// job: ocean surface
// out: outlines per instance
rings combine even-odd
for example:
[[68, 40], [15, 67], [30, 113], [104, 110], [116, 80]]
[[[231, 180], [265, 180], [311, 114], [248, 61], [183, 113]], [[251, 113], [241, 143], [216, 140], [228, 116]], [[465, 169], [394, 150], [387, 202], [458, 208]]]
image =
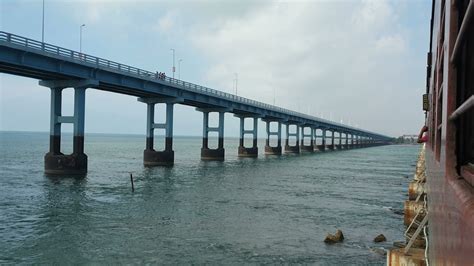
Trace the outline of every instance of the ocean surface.
[[[238, 139], [225, 139], [226, 157], [225, 162], [204, 162], [200, 160], [201, 137], [174, 137], [175, 166], [171, 168], [145, 168], [142, 163], [142, 155], [145, 143], [145, 136], [93, 134], [86, 135], [85, 151], [89, 159], [89, 169], [87, 177], [81, 179], [68, 177], [46, 177], [43, 172], [43, 158], [49, 147], [49, 133], [0, 132], [0, 264], [171, 264], [305, 264], [328, 265], [383, 265], [386, 260], [379, 250], [392, 246], [392, 242], [403, 240], [403, 217], [393, 211], [403, 209], [403, 202], [407, 197], [408, 184], [414, 171], [419, 146], [388, 146], [310, 154], [274, 156], [263, 156], [264, 141], [259, 141], [260, 155], [258, 159], [237, 159]], [[327, 233], [333, 233], [340, 228], [346, 237], [342, 244], [327, 245], [323, 241]], [[65, 151], [71, 150], [71, 135], [65, 134], [63, 146]], [[377, 244], [372, 239], [382, 232], [387, 238], [388, 242]], [[136, 190], [132, 194], [129, 173], [133, 173]]]

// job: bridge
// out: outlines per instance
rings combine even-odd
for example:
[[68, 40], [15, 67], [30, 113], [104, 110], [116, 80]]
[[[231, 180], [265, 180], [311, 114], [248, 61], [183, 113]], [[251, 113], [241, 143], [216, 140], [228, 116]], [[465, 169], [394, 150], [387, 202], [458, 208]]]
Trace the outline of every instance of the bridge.
[[[201, 153], [202, 160], [224, 160], [224, 113], [230, 112], [240, 119], [240, 142], [237, 156], [244, 157], [258, 157], [257, 136], [258, 119], [266, 123], [266, 136], [265, 155], [282, 155], [282, 125], [286, 126], [284, 153], [293, 153], [358, 148], [389, 144], [390, 137], [342, 124], [282, 108], [165, 76], [152, 72], [16, 35], [0, 31], [0, 72], [26, 77], [38, 79], [40, 85], [50, 88], [51, 94], [50, 139], [49, 151], [45, 156], [45, 174], [85, 174], [87, 170], [87, 156], [84, 152], [85, 103], [86, 89], [95, 89], [124, 94], [137, 97], [139, 101], [147, 105], [146, 136], [146, 144], [144, 152], [144, 166], [173, 165], [174, 161], [173, 140], [173, 111], [175, 103], [196, 107], [196, 110], [203, 113], [203, 133]], [[73, 153], [68, 155], [61, 153], [61, 126], [64, 122], [73, 124]], [[62, 91], [67, 88], [74, 88], [74, 112], [72, 116], [61, 115]], [[158, 152], [154, 148], [154, 129], [165, 129], [165, 141], [164, 150]], [[165, 118], [165, 123], [155, 123], [155, 107], [158, 103], [166, 105]], [[212, 150], [208, 144], [209, 132], [218, 132], [218, 147]], [[209, 116], [210, 112], [218, 112], [218, 127], [209, 127]], [[254, 144], [250, 147], [244, 146], [244, 135], [252, 135]], [[247, 130], [243, 119], [253, 119], [253, 128]], [[271, 135], [277, 138], [277, 145], [270, 146]], [[290, 145], [290, 138], [296, 138], [296, 145]], [[276, 124], [276, 130], [271, 130], [271, 123]]]

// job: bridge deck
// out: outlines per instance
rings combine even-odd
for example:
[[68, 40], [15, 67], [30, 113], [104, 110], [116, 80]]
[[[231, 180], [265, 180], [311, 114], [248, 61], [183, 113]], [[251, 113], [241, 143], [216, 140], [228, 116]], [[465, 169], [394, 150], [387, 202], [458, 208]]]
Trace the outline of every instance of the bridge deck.
[[380, 140], [388, 140], [390, 137], [297, 112], [238, 96], [169, 77], [159, 78], [156, 73], [60, 47], [5, 32], [0, 31], [0, 72], [44, 80], [63, 79], [90, 79], [99, 81], [97, 89], [140, 97], [168, 97], [181, 99], [183, 104], [200, 108], [226, 108], [231, 112], [237, 114], [255, 114], [268, 119], [279, 119], [290, 123], [294, 123], [365, 136]]

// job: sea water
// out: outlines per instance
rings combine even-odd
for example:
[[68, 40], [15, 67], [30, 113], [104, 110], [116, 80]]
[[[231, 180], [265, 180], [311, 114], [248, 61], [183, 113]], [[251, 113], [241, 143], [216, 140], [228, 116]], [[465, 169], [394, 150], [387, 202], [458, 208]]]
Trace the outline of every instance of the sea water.
[[[259, 158], [237, 158], [238, 139], [225, 139], [226, 158], [224, 162], [206, 162], [200, 160], [201, 137], [174, 137], [175, 166], [147, 168], [142, 165], [145, 136], [125, 135], [89, 134], [85, 138], [85, 149], [89, 162], [88, 174], [85, 178], [63, 177], [48, 177], [44, 175], [44, 155], [49, 149], [49, 133], [11, 132], [0, 132], [0, 263], [49, 264], [146, 264], [312, 264], [325, 265], [384, 264], [386, 259], [380, 251], [403, 239], [403, 217], [393, 212], [402, 209], [420, 146], [397, 145], [297, 155], [267, 156], [263, 154], [264, 140], [259, 140]], [[327, 233], [333, 233], [340, 228], [346, 237], [342, 243], [327, 245], [323, 241]], [[71, 149], [71, 135], [65, 134], [63, 146], [66, 151]], [[388, 238], [386, 243], [374, 243], [373, 238], [382, 233]], [[130, 173], [134, 176], [135, 192], [131, 192]]]

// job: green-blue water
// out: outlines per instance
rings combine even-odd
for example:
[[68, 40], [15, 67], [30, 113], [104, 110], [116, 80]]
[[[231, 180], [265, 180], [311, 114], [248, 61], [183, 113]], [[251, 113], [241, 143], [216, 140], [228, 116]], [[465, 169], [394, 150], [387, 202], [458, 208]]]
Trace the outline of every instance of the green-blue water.
[[[142, 156], [145, 140], [142, 136], [108, 135], [91, 134], [86, 136], [85, 150], [89, 158], [89, 172], [85, 179], [45, 177], [43, 173], [43, 157], [48, 149], [48, 133], [36, 133], [0, 132], [0, 263], [53, 264], [78, 263], [164, 264], [246, 264], [283, 263], [347, 265], [360, 264], [385, 264], [385, 257], [370, 248], [389, 247], [393, 241], [403, 240], [403, 217], [393, 213], [393, 209], [402, 209], [410, 178], [404, 177], [412, 174], [419, 146], [389, 146], [292, 156], [266, 157], [262, 154], [256, 159], [238, 159], [237, 155], [237, 139], [225, 139], [226, 162], [200, 162], [200, 138], [176, 137], [174, 141], [175, 166], [171, 168], [143, 168]], [[323, 240], [328, 232], [334, 233], [337, 228], [343, 231], [346, 238], [342, 244], [326, 245]], [[381, 233], [385, 234], [389, 242], [379, 244], [372, 243], [373, 238]], [[135, 193], [131, 192], [129, 172], [135, 176]], [[70, 135], [64, 141], [70, 147]], [[263, 151], [264, 142], [258, 145]]]

